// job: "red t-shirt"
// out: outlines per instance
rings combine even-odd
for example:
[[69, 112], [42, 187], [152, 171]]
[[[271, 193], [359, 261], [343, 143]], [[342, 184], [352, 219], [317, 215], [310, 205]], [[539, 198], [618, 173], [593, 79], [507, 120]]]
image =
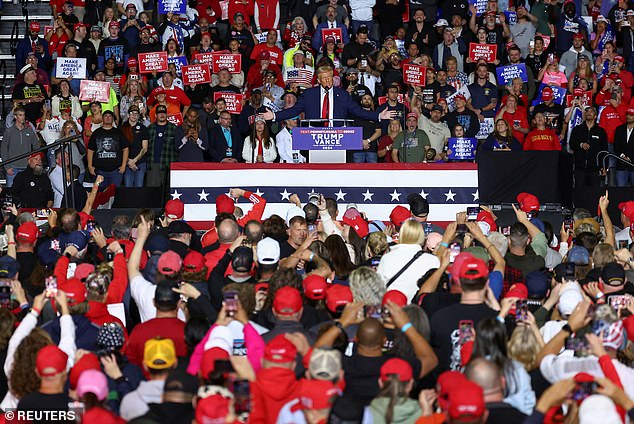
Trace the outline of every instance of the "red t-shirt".
[[67, 43], [69, 39], [66, 33], [63, 33], [60, 37], [57, 33], [53, 33], [49, 41], [49, 53], [53, 56], [53, 52], [57, 52], [57, 57], [64, 57], [64, 48]]
[[555, 151], [561, 151], [561, 144], [555, 131], [551, 129], [547, 129], [541, 130], [535, 129], [528, 133], [524, 141], [523, 150]]
[[528, 123], [526, 110], [522, 107], [517, 107], [515, 113], [512, 114], [508, 112], [503, 113], [503, 118], [507, 123], [512, 130], [512, 135], [517, 139], [519, 143], [523, 145], [525, 136], [522, 132], [513, 129], [516, 123], [522, 128], [529, 129], [529, 123]]
[[250, 56], [250, 59], [257, 62], [259, 54], [263, 51], [268, 51], [270, 55], [270, 60], [272, 64], [279, 65], [281, 66], [283, 63], [283, 51], [276, 46], [270, 47], [265, 43], [260, 43], [255, 46]]
[[606, 106], [601, 113], [601, 117], [599, 121], [599, 125], [607, 132], [608, 143], [612, 144], [614, 141], [614, 136], [616, 128], [621, 125], [625, 123], [625, 117], [627, 109], [627, 103], [621, 103], [616, 109], [611, 105]]
[[[380, 150], [384, 149], [388, 146], [392, 145], [394, 141], [389, 135], [383, 135], [379, 140], [378, 146], [377, 149]], [[388, 150], [384, 158], [384, 162], [387, 163], [393, 163], [392, 157], [391, 154], [391, 150]]]
[[178, 356], [187, 356], [187, 349], [184, 338], [185, 323], [177, 318], [155, 318], [140, 324], [135, 327], [123, 349], [123, 353], [127, 356], [130, 362], [141, 367], [143, 366], [144, 347], [146, 341], [155, 337], [168, 338], [174, 342], [176, 354]]

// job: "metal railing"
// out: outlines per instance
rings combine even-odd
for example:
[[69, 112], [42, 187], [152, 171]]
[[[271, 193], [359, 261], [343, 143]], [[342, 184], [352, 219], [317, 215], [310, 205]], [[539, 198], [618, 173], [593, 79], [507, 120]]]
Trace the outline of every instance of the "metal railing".
[[[10, 51], [12, 56], [16, 56], [17, 49], [17, 45], [19, 41], [19, 21], [14, 21], [12, 28], [10, 42]], [[28, 22], [25, 24], [28, 25]]]
[[[7, 160], [2, 160], [1, 165], [6, 168], [7, 165], [23, 159], [27, 158], [36, 153], [45, 152], [51, 149], [55, 149], [60, 146], [62, 146], [63, 151], [68, 153], [68, 165], [63, 155], [61, 162], [63, 185], [63, 198], [65, 202], [65, 207], [69, 207], [69, 199], [66, 195], [68, 188], [67, 171], [67, 167], [72, 165], [72, 143], [82, 138], [81, 134], [65, 137], [47, 145], [31, 151], [14, 157]], [[75, 201], [74, 196], [74, 192], [71, 186], [70, 191], [70, 202], [74, 205]]]
[[[624, 159], [608, 151], [601, 151], [597, 153], [596, 164], [599, 168], [601, 161], [601, 169], [608, 170], [610, 166], [606, 162], [609, 158], [613, 158], [633, 168], [634, 171], [634, 163], [630, 161]], [[608, 175], [607, 171], [604, 177], [603, 176], [605, 185], [608, 185]], [[602, 156], [602, 159], [599, 157]]]
[[4, 120], [7, 116], [6, 105], [6, 101], [4, 100], [6, 87], [7, 73], [7, 66], [6, 59], [2, 59], [0, 62], [0, 95], [2, 96], [0, 114], [0, 120]]

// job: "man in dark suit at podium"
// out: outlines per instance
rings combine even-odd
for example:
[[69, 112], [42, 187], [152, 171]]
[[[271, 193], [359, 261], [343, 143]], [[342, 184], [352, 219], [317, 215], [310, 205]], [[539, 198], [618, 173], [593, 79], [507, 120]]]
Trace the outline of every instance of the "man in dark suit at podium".
[[333, 71], [330, 67], [324, 66], [317, 69], [317, 76], [318, 86], [307, 89], [300, 97], [294, 106], [276, 113], [269, 110], [261, 115], [266, 119], [280, 122], [298, 115], [304, 111], [306, 120], [330, 119], [334, 121], [332, 126], [339, 126], [343, 122], [336, 122], [353, 117], [371, 121], [390, 120], [395, 112], [387, 109], [381, 112], [364, 110], [360, 105], [354, 101], [346, 91], [338, 87], [333, 87]]

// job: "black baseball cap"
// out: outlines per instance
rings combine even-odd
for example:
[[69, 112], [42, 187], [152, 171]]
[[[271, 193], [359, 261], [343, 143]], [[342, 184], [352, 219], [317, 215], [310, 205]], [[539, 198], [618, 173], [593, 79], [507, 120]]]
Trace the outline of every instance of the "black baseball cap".
[[251, 270], [253, 263], [253, 251], [250, 247], [244, 246], [240, 246], [234, 250], [231, 264], [233, 269], [238, 272], [247, 272]]
[[410, 207], [410, 210], [413, 215], [416, 216], [424, 215], [429, 213], [429, 202], [420, 195], [421, 194], [413, 193], [407, 196], [407, 200]]
[[166, 392], [181, 392], [193, 395], [196, 395], [198, 391], [199, 381], [197, 377], [188, 373], [183, 369], [175, 369], [170, 372], [165, 381], [163, 391]]
[[168, 234], [186, 234], [184, 233], [194, 234], [195, 232], [185, 221], [179, 220], [177, 221], [173, 221], [168, 225], [167, 230]]

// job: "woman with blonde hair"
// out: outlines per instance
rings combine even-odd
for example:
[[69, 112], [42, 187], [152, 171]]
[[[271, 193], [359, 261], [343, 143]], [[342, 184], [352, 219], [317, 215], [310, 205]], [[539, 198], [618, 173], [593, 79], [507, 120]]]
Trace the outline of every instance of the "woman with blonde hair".
[[399, 234], [399, 243], [391, 248], [390, 252], [386, 253], [381, 259], [377, 268], [377, 273], [382, 277], [386, 284], [386, 288], [390, 290], [398, 290], [403, 292], [410, 301], [418, 290], [416, 281], [431, 268], [438, 268], [440, 264], [439, 258], [429, 253], [424, 253], [422, 247], [425, 240], [425, 233], [422, 225], [414, 220], [406, 220], [401, 227]]
[[[35, 364], [38, 351], [45, 346], [54, 344], [51, 338], [43, 329], [37, 327], [39, 314], [47, 300], [44, 292], [34, 297], [32, 309], [24, 318], [8, 342], [6, 359], [4, 363], [4, 370], [9, 379], [9, 391], [0, 404], [0, 409], [16, 408], [20, 399], [26, 395], [38, 390], [40, 386], [40, 379], [35, 371]], [[70, 313], [66, 294], [60, 289], [55, 297], [57, 308], [61, 311], [60, 324], [60, 335], [59, 348], [69, 356], [69, 363], [73, 362], [76, 350], [75, 341], [75, 326]], [[17, 297], [25, 295], [22, 288], [18, 283], [19, 289], [14, 288]]]

